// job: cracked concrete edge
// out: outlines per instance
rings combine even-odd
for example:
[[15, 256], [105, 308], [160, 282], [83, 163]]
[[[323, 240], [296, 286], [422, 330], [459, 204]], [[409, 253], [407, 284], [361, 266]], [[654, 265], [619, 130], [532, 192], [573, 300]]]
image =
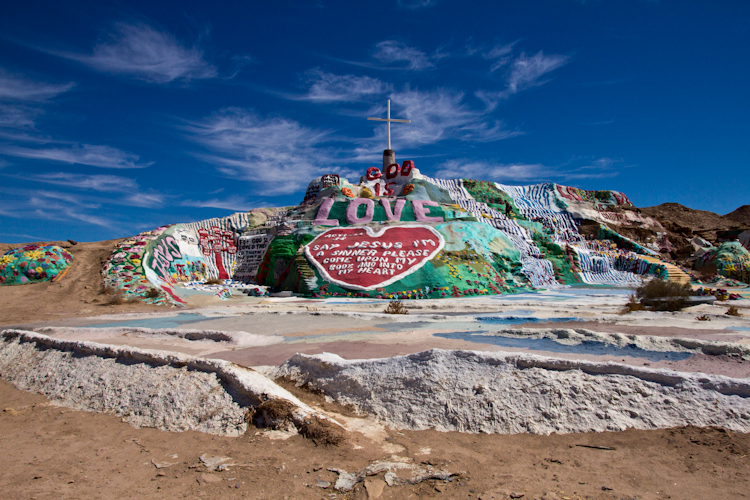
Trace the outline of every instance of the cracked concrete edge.
[[288, 401], [296, 407], [291, 418], [296, 426], [312, 417], [329, 421], [343, 428], [339, 422], [311, 408], [272, 380], [254, 370], [225, 360], [201, 358], [180, 353], [103, 344], [87, 341], [68, 340], [54, 338], [35, 332], [12, 329], [0, 330], [0, 339], [5, 342], [17, 339], [21, 342], [32, 343], [40, 347], [70, 352], [80, 355], [119, 359], [143, 363], [153, 366], [170, 366], [176, 368], [184, 368], [209, 373], [213, 373], [230, 388], [245, 397], [255, 406], [270, 399], [279, 399]]

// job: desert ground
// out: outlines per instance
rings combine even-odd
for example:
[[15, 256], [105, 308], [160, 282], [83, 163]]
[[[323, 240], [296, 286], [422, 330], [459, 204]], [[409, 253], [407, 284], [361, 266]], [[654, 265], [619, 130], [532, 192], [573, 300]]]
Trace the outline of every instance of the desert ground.
[[[322, 394], [316, 390], [283, 377], [277, 383], [315, 411], [341, 423], [334, 440], [249, 425], [242, 436], [230, 437], [191, 431], [177, 432], [134, 427], [112, 412], [82, 411], [0, 380], [2, 446], [0, 493], [1, 498], [264, 498], [449, 498], [644, 499], [743, 498], [749, 495], [750, 477], [747, 464], [750, 434], [714, 426], [679, 425], [662, 428], [593, 432], [487, 434], [433, 429], [410, 430]], [[677, 313], [638, 312], [621, 314], [630, 290], [598, 287], [548, 290], [537, 294], [406, 302], [409, 315], [383, 315], [387, 301], [363, 299], [312, 300], [295, 297], [257, 297], [211, 303], [192, 309], [173, 309], [137, 303], [109, 304], [103, 292], [98, 268], [118, 241], [71, 244], [62, 241], [77, 261], [62, 281], [0, 288], [0, 330], [34, 331], [61, 341], [83, 341], [229, 361], [274, 377], [274, 369], [296, 354], [332, 353], [346, 360], [375, 360], [436, 350], [489, 353], [604, 364], [649, 372], [663, 370], [741, 380], [750, 377], [750, 361], [730, 350], [711, 350], [709, 344], [742, 349], [750, 343], [750, 300], [733, 301], [745, 317], [726, 317], [727, 304], [697, 305]], [[360, 475], [350, 490], [335, 487], [351, 473]], [[225, 332], [225, 337], [209, 337], [204, 332]]]

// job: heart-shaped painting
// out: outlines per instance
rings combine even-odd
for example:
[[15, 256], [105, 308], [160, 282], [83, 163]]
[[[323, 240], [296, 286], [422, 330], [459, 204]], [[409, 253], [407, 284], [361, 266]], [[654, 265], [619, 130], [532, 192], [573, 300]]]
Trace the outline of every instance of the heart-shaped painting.
[[432, 258], [444, 247], [445, 241], [441, 234], [432, 227], [420, 225], [400, 225], [381, 229], [376, 231], [369, 227], [332, 228], [320, 234], [304, 248], [305, 255], [316, 267], [324, 279], [346, 288], [361, 290], [370, 290], [391, 284], [416, 271]]

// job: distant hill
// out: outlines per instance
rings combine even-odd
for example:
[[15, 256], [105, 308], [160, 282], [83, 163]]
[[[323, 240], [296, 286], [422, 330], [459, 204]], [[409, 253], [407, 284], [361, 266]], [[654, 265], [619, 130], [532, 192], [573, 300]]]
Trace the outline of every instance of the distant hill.
[[708, 211], [692, 209], [677, 203], [666, 203], [659, 205], [640, 209], [641, 213], [659, 221], [667, 231], [668, 240], [674, 248], [669, 252], [672, 258], [682, 261], [691, 257], [694, 251], [690, 241], [694, 236], [698, 236], [714, 244], [729, 238], [739, 230], [750, 229], [750, 205], [746, 205], [724, 216]]
[[723, 216], [724, 218], [750, 225], [750, 205], [744, 205], [732, 212]]
[[689, 228], [696, 233], [699, 230], [725, 230], [738, 224], [734, 221], [729, 221], [720, 215], [709, 211], [699, 210], [689, 208], [678, 203], [666, 203], [651, 207], [641, 208], [641, 212], [660, 221], [663, 225], [665, 224], [677, 227]]

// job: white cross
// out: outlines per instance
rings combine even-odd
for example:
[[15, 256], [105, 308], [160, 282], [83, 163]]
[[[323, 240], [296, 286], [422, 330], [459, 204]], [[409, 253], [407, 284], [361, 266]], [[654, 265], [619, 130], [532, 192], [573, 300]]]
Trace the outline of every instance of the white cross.
[[376, 121], [383, 121], [387, 122], [387, 149], [390, 150], [391, 148], [391, 132], [390, 126], [391, 122], [410, 123], [412, 122], [410, 120], [396, 119], [392, 119], [390, 116], [390, 99], [387, 100], [387, 119], [369, 117], [366, 119]]

